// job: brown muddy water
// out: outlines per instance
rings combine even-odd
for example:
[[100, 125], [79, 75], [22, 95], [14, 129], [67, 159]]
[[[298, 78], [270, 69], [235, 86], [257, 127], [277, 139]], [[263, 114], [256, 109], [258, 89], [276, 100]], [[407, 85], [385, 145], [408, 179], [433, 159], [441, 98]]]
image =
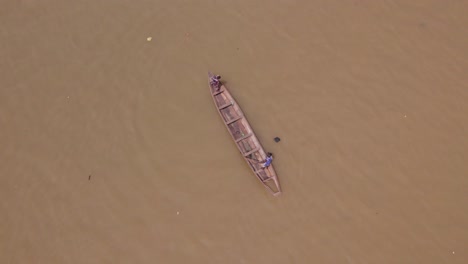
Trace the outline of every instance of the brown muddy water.
[[[409, 263], [468, 263], [468, 29], [468, 1], [404, 0], [251, 1], [205, 0], [194, 1], [102, 0], [95, 1], [20, 0], [3, 2], [0, 11], [0, 263]], [[220, 75], [242, 108], [266, 150], [275, 153], [274, 162], [284, 193], [274, 198], [260, 184], [238, 152], [214, 107], [207, 85], [206, 74], [210, 70]]]

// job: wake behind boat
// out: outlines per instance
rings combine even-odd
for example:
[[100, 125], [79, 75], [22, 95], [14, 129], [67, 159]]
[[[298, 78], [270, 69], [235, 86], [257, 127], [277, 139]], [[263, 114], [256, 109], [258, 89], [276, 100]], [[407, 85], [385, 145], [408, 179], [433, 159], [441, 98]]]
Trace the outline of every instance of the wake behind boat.
[[225, 85], [221, 83], [215, 78], [213, 83], [214, 75], [209, 71], [208, 76], [210, 91], [216, 107], [223, 121], [242, 155], [256, 176], [269, 191], [275, 196], [281, 194], [281, 190], [276, 173], [271, 163], [265, 168], [262, 167], [262, 163], [267, 159], [267, 154], [264, 150], [247, 120], [241, 109], [227, 89]]

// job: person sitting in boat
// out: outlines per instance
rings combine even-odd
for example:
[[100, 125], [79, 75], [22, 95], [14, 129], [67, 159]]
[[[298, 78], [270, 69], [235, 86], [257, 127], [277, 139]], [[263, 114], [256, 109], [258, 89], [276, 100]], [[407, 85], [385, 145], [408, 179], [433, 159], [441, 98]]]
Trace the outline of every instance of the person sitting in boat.
[[213, 75], [215, 76], [211, 77], [210, 84], [218, 89], [220, 88], [220, 82], [221, 76], [219, 75]]
[[247, 157], [246, 158], [256, 163], [262, 163], [261, 168], [264, 169], [270, 166], [272, 162], [273, 158], [273, 154], [269, 152], [267, 154], [267, 158], [265, 160], [261, 161]]
[[271, 165], [273, 158], [273, 157], [272, 153], [268, 152], [267, 154], [267, 158], [266, 159], [262, 165], [263, 170], [264, 169], [267, 168]]

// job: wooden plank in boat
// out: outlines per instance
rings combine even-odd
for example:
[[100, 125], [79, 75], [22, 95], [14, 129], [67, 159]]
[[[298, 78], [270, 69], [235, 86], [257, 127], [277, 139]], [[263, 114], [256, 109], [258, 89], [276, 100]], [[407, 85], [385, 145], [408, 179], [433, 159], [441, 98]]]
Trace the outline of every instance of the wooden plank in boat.
[[256, 148], [252, 150], [242, 155], [246, 156], [250, 156], [249, 155], [256, 152], [260, 150], [260, 148]]
[[265, 182], [273, 180], [273, 177], [269, 177], [265, 179], [262, 181]]
[[213, 97], [214, 96], [218, 95], [224, 92], [224, 90], [221, 90], [215, 93], [213, 93]]
[[242, 137], [236, 140], [236, 144], [237, 143], [241, 141], [254, 135], [252, 134], [254, 133], [250, 133], [246, 135], [245, 135]]
[[232, 102], [228, 102], [230, 103], [227, 103], [223, 105], [218, 108], [220, 110], [224, 109], [234, 104]]
[[241, 116], [228, 122], [226, 122], [226, 126], [227, 125], [231, 124], [243, 118], [243, 116]]

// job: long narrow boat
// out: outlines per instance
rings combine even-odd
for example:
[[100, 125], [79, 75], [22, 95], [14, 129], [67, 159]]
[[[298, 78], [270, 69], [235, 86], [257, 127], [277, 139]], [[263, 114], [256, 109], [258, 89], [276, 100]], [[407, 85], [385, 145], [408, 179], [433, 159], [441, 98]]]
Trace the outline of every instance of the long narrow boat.
[[211, 94], [217, 109], [223, 121], [232, 137], [240, 152], [256, 176], [269, 191], [275, 196], [281, 194], [281, 190], [277, 176], [272, 164], [266, 168], [262, 168], [262, 163], [266, 158], [266, 153], [263, 148], [241, 109], [224, 84], [222, 83], [218, 86], [211, 84], [212, 73], [208, 71], [208, 80]]

